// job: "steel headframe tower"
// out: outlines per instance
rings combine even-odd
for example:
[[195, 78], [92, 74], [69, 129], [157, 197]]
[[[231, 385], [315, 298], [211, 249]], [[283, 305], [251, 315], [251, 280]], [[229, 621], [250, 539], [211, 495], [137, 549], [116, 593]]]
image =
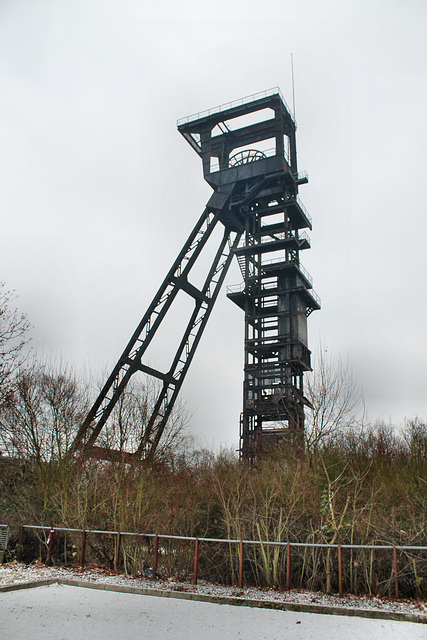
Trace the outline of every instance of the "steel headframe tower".
[[[230, 289], [227, 296], [245, 311], [245, 354], [244, 405], [241, 420], [241, 458], [250, 459], [287, 436], [300, 440], [304, 430], [303, 372], [310, 369], [310, 352], [307, 346], [307, 316], [321, 305], [314, 293], [310, 277], [299, 263], [299, 251], [310, 247], [309, 237], [300, 229], [311, 228], [311, 220], [297, 195], [299, 185], [307, 182], [307, 177], [297, 173], [295, 134], [296, 126], [279, 90], [275, 88], [178, 121], [178, 129], [202, 159], [204, 177], [214, 191], [203, 213], [165, 279], [81, 427], [73, 444], [73, 450], [92, 448], [131, 376], [139, 371], [160, 381], [159, 393], [134, 455], [140, 458], [153, 457], [198, 344], [234, 254], [237, 258], [245, 282], [239, 287]], [[194, 300], [194, 307], [169, 369], [163, 372], [146, 364], [143, 357], [180, 291]], [[218, 222], [225, 228], [201, 289], [191, 283], [192, 270]]]
[[303, 373], [310, 369], [310, 353], [307, 343], [307, 318], [313, 310], [320, 309], [320, 300], [313, 290], [311, 277], [300, 263], [300, 251], [310, 248], [310, 238], [303, 229], [311, 228], [311, 218], [298, 197], [298, 186], [308, 182], [307, 174], [298, 174], [297, 163], [295, 122], [279, 90], [275, 89], [222, 107], [202, 117], [198, 116], [180, 125], [179, 129], [202, 158], [205, 179], [215, 190], [217, 196], [229, 197], [227, 211], [239, 231], [243, 229], [243, 235], [235, 252], [244, 280], [241, 286], [228, 288], [228, 297], [245, 312], [245, 357], [243, 403], [240, 434], [240, 456], [249, 460], [286, 440], [292, 440], [297, 446], [302, 443], [304, 431], [304, 405], [308, 404], [303, 392]]
[[[310, 405], [304, 395], [303, 373], [311, 369], [307, 337], [307, 317], [315, 310], [320, 309], [320, 299], [312, 288], [312, 279], [300, 262], [300, 251], [310, 248], [310, 237], [301, 229], [312, 228], [311, 218], [298, 196], [299, 185], [309, 182], [306, 173], [299, 174], [297, 168], [296, 139], [296, 124], [280, 93], [276, 92], [261, 103], [247, 105], [247, 112], [262, 108], [270, 110], [270, 118], [242, 130], [238, 146], [257, 144], [258, 150], [246, 148], [229, 158], [229, 164], [251, 163], [245, 166], [246, 176], [235, 186], [230, 207], [237, 209], [244, 222], [244, 234], [235, 253], [244, 279], [243, 286], [229, 288], [227, 296], [245, 312], [245, 355], [243, 401], [240, 432], [241, 456], [248, 460], [289, 440], [297, 447], [302, 446], [304, 433], [304, 405]], [[267, 141], [273, 141], [273, 149], [262, 154], [260, 150], [272, 145]]]

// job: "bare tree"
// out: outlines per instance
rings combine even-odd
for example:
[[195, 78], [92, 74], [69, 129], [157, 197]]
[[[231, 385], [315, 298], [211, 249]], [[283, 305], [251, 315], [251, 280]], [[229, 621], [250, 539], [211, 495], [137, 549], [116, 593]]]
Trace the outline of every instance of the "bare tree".
[[[147, 377], [142, 380], [132, 381], [128, 384], [115, 406], [103, 432], [100, 442], [107, 452], [131, 452], [137, 450], [140, 443], [144, 438], [148, 421], [152, 413], [158, 394], [158, 389], [155, 382]], [[188, 447], [191, 437], [188, 433], [188, 424], [189, 416], [183, 404], [178, 401], [175, 406], [160, 439], [155, 455], [155, 459], [170, 459], [183, 453]]]
[[0, 446], [10, 456], [33, 460], [40, 464], [54, 460], [60, 460], [64, 458], [82, 420], [88, 409], [87, 393], [70, 371], [63, 367], [58, 372], [48, 365], [33, 362], [15, 375], [13, 386], [13, 403], [5, 407], [0, 416]]
[[11, 404], [13, 396], [13, 380], [14, 376], [24, 361], [26, 356], [25, 348], [29, 340], [28, 333], [30, 328], [30, 324], [26, 315], [19, 312], [15, 306], [16, 294], [12, 291], [8, 291], [4, 283], [0, 283], [0, 410]]
[[305, 436], [307, 450], [314, 455], [321, 441], [345, 429], [362, 427], [365, 419], [365, 409], [363, 392], [355, 376], [346, 363], [345, 365], [340, 357], [335, 361], [328, 357], [326, 349], [321, 344], [315, 359], [313, 374], [307, 376], [306, 395], [312, 407], [307, 411]]

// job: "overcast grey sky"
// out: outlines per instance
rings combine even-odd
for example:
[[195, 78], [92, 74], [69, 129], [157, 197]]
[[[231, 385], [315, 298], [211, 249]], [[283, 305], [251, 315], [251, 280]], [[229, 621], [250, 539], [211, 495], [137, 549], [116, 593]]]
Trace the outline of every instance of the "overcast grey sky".
[[[311, 181], [299, 193], [313, 218], [312, 249], [302, 256], [322, 300], [322, 310], [309, 317], [309, 345], [314, 352], [321, 340], [330, 353], [348, 360], [364, 389], [369, 417], [400, 422], [406, 415], [427, 418], [427, 313], [425, 240], [427, 236], [425, 175], [427, 138], [426, 131], [427, 3], [423, 0], [272, 0], [160, 1], [155, 3], [138, 0], [0, 0], [0, 199], [2, 222], [0, 245], [0, 279], [19, 292], [19, 303], [34, 325], [34, 346], [53, 358], [71, 363], [78, 372], [107, 370], [113, 366], [210, 196], [210, 188], [203, 180], [200, 159], [175, 129], [177, 118], [279, 85], [288, 103], [292, 104], [290, 54], [294, 56], [299, 170], [307, 170]], [[192, 416], [192, 428], [209, 446], [237, 443], [243, 371], [243, 319], [241, 311], [225, 298], [225, 290], [218, 302], [182, 390]], [[240, 282], [238, 267], [234, 264], [225, 284]]]

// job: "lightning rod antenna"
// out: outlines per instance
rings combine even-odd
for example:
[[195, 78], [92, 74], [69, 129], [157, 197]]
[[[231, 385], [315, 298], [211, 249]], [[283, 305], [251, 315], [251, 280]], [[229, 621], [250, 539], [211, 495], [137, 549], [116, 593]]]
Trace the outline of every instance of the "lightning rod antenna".
[[294, 76], [294, 71], [293, 58], [293, 54], [291, 51], [291, 65], [292, 85], [292, 91], [293, 111], [293, 117], [295, 121], [295, 95]]

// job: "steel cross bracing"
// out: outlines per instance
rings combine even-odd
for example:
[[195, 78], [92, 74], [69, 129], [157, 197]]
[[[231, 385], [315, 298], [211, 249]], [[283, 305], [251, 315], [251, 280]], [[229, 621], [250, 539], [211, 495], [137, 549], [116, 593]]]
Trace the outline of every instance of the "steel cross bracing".
[[[190, 283], [188, 278], [191, 270], [220, 219], [220, 214], [207, 207], [192, 232], [122, 354], [77, 434], [72, 447], [73, 452], [81, 447], [88, 451], [93, 446], [133, 373], [140, 371], [161, 381], [162, 385], [153, 410], [145, 427], [142, 439], [135, 455], [139, 457], [149, 457], [153, 455], [159, 442], [192, 359], [232, 259], [234, 250], [237, 246], [240, 239], [240, 233], [225, 227], [218, 249], [206, 277], [203, 287], [198, 289]], [[194, 299], [195, 306], [170, 368], [166, 373], [143, 364], [143, 357], [179, 291], [183, 291]]]

